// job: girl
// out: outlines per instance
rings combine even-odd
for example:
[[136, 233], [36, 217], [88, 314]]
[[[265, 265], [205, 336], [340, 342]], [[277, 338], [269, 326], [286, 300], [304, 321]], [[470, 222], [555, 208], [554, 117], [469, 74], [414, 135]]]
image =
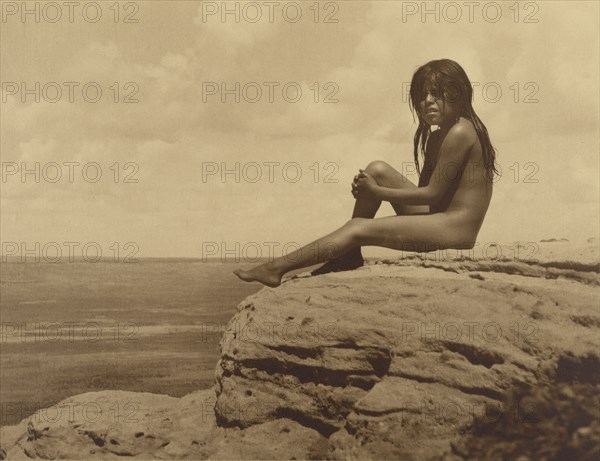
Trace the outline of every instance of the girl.
[[[235, 274], [244, 281], [257, 281], [272, 287], [280, 285], [282, 276], [289, 271], [329, 261], [311, 274], [316, 275], [354, 269], [364, 264], [360, 246], [370, 245], [402, 250], [423, 251], [452, 248], [457, 249], [472, 249], [492, 197], [493, 176], [497, 173], [494, 150], [485, 126], [472, 108], [472, 87], [464, 70], [454, 60], [442, 59], [429, 62], [417, 69], [413, 76], [410, 89], [410, 109], [417, 114], [419, 125], [414, 137], [414, 158], [419, 177], [418, 187], [385, 162], [373, 161], [356, 175], [352, 184], [352, 193], [356, 200], [352, 217], [344, 226], [296, 251], [248, 270], [235, 270]], [[383, 200], [390, 202], [398, 216], [373, 219]], [[419, 151], [425, 159], [422, 172], [419, 163]], [[432, 132], [431, 126], [439, 128]]]

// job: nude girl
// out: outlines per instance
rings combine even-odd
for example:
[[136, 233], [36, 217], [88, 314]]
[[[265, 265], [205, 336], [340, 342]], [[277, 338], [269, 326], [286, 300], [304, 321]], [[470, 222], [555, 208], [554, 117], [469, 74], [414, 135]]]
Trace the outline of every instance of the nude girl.
[[[312, 274], [316, 275], [360, 267], [364, 262], [360, 248], [364, 246], [376, 246], [400, 250], [425, 251], [450, 248], [463, 249], [473, 248], [491, 200], [495, 168], [495, 154], [486, 129], [472, 107], [472, 87], [463, 69], [454, 61], [443, 59], [426, 63], [415, 72], [411, 85], [411, 107], [417, 114], [419, 126], [415, 135], [415, 160], [420, 176], [419, 186], [415, 185], [387, 163], [380, 161], [373, 161], [353, 178], [352, 193], [356, 200], [351, 220], [335, 231], [287, 255], [247, 270], [238, 269], [233, 272], [244, 281], [257, 281], [271, 287], [279, 286], [284, 273], [323, 262], [330, 261]], [[383, 200], [390, 203], [398, 216], [374, 218]], [[420, 151], [425, 157], [424, 168], [421, 172], [418, 156]], [[433, 125], [439, 129], [431, 131]]]

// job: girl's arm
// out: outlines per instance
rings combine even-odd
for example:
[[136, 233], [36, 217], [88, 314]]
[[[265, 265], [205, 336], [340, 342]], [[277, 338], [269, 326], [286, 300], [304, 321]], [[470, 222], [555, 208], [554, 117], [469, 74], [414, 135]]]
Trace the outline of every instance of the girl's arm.
[[458, 176], [467, 157], [469, 151], [477, 139], [474, 131], [470, 125], [456, 124], [450, 129], [441, 146], [437, 164], [429, 182], [428, 186], [411, 189], [399, 189], [383, 187], [378, 185], [373, 186], [373, 194], [381, 200], [409, 205], [435, 205], [444, 195], [453, 182]]

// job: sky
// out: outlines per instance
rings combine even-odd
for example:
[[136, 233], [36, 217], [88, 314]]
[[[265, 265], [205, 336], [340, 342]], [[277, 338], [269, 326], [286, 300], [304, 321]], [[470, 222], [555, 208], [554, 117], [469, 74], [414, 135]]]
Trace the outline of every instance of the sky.
[[[553, 238], [581, 242], [599, 234], [599, 3], [594, 1], [476, 2], [339, 1], [335, 2], [217, 2], [155, 1], [80, 3], [70, 11], [68, 3], [2, 2], [1, 43], [1, 140], [0, 227], [3, 254], [39, 247], [43, 252], [100, 250], [103, 256], [222, 257], [227, 252], [245, 257], [278, 255], [332, 231], [350, 219], [353, 203], [350, 184], [358, 169], [375, 160], [385, 160], [416, 183], [411, 145], [416, 125], [406, 101], [407, 85], [417, 67], [432, 59], [447, 58], [458, 61], [474, 84], [474, 108], [488, 129], [503, 175], [495, 182], [493, 198], [477, 242], [533, 242]], [[378, 216], [394, 214], [384, 202]]]

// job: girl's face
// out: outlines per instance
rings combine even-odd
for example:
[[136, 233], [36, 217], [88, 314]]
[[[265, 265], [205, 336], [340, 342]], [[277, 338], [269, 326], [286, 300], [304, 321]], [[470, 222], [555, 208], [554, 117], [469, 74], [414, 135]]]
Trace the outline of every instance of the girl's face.
[[425, 85], [421, 96], [420, 107], [420, 112], [423, 119], [430, 125], [442, 126], [450, 123], [455, 117], [453, 108], [451, 103], [448, 102], [441, 90], [438, 85]]

